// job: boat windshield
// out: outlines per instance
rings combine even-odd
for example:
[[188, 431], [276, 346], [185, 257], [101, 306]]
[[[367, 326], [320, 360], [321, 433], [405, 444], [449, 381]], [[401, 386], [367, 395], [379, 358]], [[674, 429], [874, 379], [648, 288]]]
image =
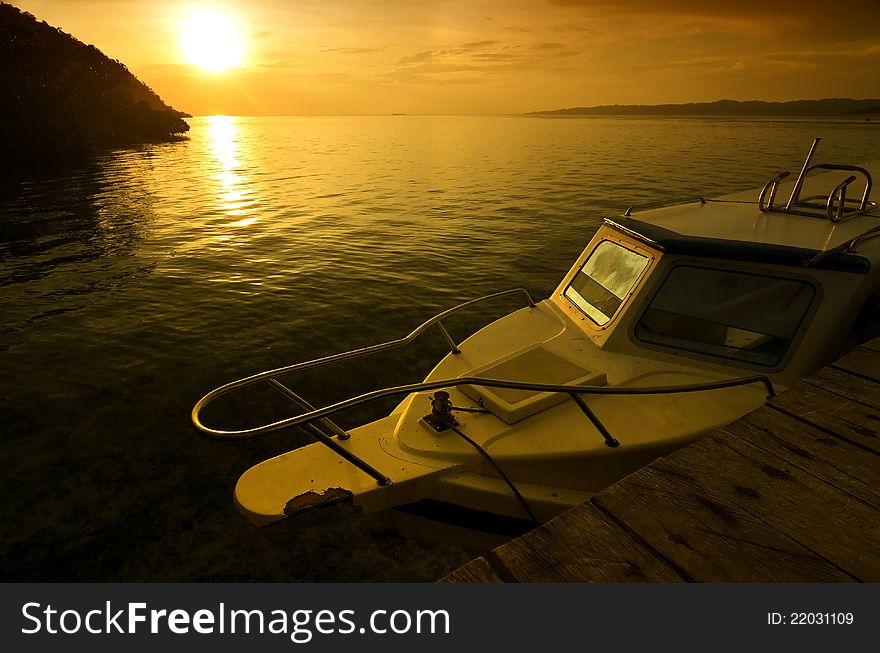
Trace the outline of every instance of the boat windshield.
[[565, 290], [563, 294], [593, 321], [600, 326], [604, 325], [611, 319], [646, 267], [649, 261], [647, 257], [625, 248], [611, 241], [603, 241], [598, 244]]
[[780, 363], [815, 294], [813, 287], [805, 282], [759, 275], [686, 266], [680, 266], [673, 269], [638, 322], [635, 332], [637, 338], [645, 342], [771, 367]]

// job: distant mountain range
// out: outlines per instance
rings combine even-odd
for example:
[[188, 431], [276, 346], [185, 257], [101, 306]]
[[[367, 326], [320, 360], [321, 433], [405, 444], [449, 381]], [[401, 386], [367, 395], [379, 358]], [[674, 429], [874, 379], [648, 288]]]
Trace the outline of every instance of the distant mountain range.
[[677, 104], [643, 105], [606, 105], [531, 112], [526, 115], [557, 116], [598, 115], [636, 115], [705, 116], [821, 116], [876, 115], [880, 114], [880, 99], [868, 99], [858, 100], [846, 98], [830, 98], [817, 100], [802, 100], [782, 102], [720, 100], [713, 102]]
[[188, 130], [190, 126], [182, 119], [189, 115], [175, 110], [163, 102], [159, 96], [128, 71], [123, 63], [109, 58], [92, 45], [88, 45], [9, 4], [0, 3], [0, 86], [4, 95], [0, 107], [0, 166], [16, 167], [22, 164], [56, 162], [81, 158], [103, 147], [175, 139]]

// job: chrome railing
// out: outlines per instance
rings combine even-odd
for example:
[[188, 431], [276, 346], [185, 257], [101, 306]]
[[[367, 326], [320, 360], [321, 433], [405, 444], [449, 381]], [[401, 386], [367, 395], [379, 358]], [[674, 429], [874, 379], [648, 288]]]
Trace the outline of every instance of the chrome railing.
[[791, 174], [789, 171], [784, 171], [766, 183], [759, 194], [758, 205], [759, 209], [763, 212], [773, 210], [773, 205], [778, 188], [780, 182]]
[[863, 242], [875, 238], [880, 237], [880, 227], [875, 227], [871, 229], [845, 241], [836, 247], [826, 250], [820, 252], [805, 262], [803, 267], [810, 267], [816, 265], [824, 260], [842, 253], [856, 253], [858, 245]]
[[655, 387], [608, 387], [534, 383], [477, 377], [461, 377], [394, 386], [369, 392], [296, 416], [253, 428], [233, 431], [223, 431], [209, 428], [194, 420], [197, 427], [212, 437], [235, 439], [250, 439], [287, 428], [303, 427], [318, 440], [371, 476], [381, 485], [390, 484], [389, 478], [315, 428], [313, 422], [319, 421], [337, 413], [388, 397], [442, 389], [465, 385], [568, 394], [602, 436], [607, 447], [616, 448], [620, 444], [610, 433], [598, 417], [581, 398], [583, 394], [628, 396], [639, 395], [688, 393], [714, 390], [760, 383], [766, 388], [768, 401], [776, 395], [772, 382], [767, 376], [757, 375], [722, 381], [708, 382], [696, 384]]
[[[872, 187], [872, 176], [868, 170], [860, 166], [836, 164], [823, 164], [809, 165], [821, 138], [817, 137], [813, 142], [785, 206], [773, 206], [779, 183], [791, 173], [785, 171], [767, 182], [759, 193], [758, 202], [759, 210], [763, 212], [777, 212], [823, 218], [835, 222], [876, 208], [877, 204], [869, 200]], [[858, 178], [852, 174], [841, 181], [827, 196], [817, 195], [801, 198], [800, 195], [806, 176], [815, 170], [854, 172], [864, 176], [865, 186], [860, 200], [847, 199], [846, 195], [848, 186]]]
[[[818, 137], [814, 140], [800, 172], [794, 183], [791, 193], [784, 206], [775, 205], [776, 196], [781, 182], [792, 174], [786, 170], [767, 182], [759, 193], [757, 204], [760, 212], [777, 212], [824, 218], [836, 223], [845, 218], [876, 209], [879, 205], [869, 199], [873, 183], [872, 177], [869, 171], [863, 167], [854, 165], [828, 164], [810, 165], [818, 144], [822, 139]], [[858, 173], [864, 177], [865, 185], [861, 198], [857, 200], [846, 198], [847, 189], [857, 178], [854, 174], [841, 181], [828, 195], [818, 195], [801, 198], [800, 195], [806, 176], [816, 170], [844, 171]], [[647, 209], [664, 208], [698, 202], [702, 205], [710, 202], [725, 201], [691, 197], [663, 199], [628, 206], [624, 212], [622, 217], [631, 217], [634, 212]]]
[[761, 383], [765, 386], [769, 399], [776, 395], [771, 381], [767, 376], [758, 375], [728, 380], [686, 385], [651, 387], [617, 387], [535, 383], [476, 377], [461, 377], [394, 386], [372, 391], [299, 415], [257, 427], [233, 431], [214, 430], [197, 423], [199, 429], [213, 437], [233, 439], [247, 439], [260, 436], [283, 429], [309, 423], [358, 406], [388, 397], [466, 385], [543, 392], [574, 394], [622, 395], [676, 394], [719, 389]]
[[[192, 408], [191, 419], [195, 427], [210, 436], [227, 438], [238, 437], [253, 437], [276, 429], [274, 423], [257, 428], [258, 432], [254, 433], [255, 428], [239, 431], [222, 431], [208, 427], [202, 423], [200, 413], [208, 405], [218, 398], [237, 389], [263, 381], [304, 409], [311, 410], [311, 405], [277, 380], [277, 377], [330, 364], [405, 347], [432, 326], [436, 325], [450, 348], [451, 353], [458, 354], [460, 350], [442, 323], [443, 319], [479, 303], [514, 294], [521, 294], [525, 296], [529, 309], [537, 306], [528, 292], [522, 287], [494, 293], [459, 304], [428, 319], [403, 338], [310, 360], [266, 371], [225, 384], [204, 395]], [[349, 434], [328, 420], [325, 425], [342, 439], [347, 439]]]
[[667, 198], [628, 206], [624, 212], [622, 217], [631, 217], [634, 211], [638, 211], [655, 208], [663, 208], [699, 202], [702, 205], [707, 204], [709, 201], [702, 197], [689, 197], [687, 198]]
[[820, 141], [822, 140], [821, 137], [816, 137], [813, 142], [804, 162], [801, 170], [796, 180], [790, 196], [783, 210], [791, 210], [797, 203], [802, 186], [806, 176], [809, 171], [809, 165]]

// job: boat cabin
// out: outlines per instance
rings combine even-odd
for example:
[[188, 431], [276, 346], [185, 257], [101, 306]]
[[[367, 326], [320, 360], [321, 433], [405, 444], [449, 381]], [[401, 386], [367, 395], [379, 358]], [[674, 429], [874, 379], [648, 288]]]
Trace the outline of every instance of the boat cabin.
[[[629, 352], [649, 350], [652, 356], [686, 357], [707, 367], [730, 366], [775, 375], [784, 385], [835, 359], [843, 349], [868, 336], [861, 333], [876, 316], [880, 275], [880, 237], [880, 213], [874, 203], [866, 203], [866, 210], [834, 221], [823, 214], [760, 209], [753, 195], [740, 193], [711, 200], [702, 199], [641, 212], [632, 206], [619, 218], [607, 219], [550, 298], [568, 318], [580, 324], [587, 337], [601, 349]], [[828, 173], [804, 182], [810, 189], [837, 187], [839, 175]]]

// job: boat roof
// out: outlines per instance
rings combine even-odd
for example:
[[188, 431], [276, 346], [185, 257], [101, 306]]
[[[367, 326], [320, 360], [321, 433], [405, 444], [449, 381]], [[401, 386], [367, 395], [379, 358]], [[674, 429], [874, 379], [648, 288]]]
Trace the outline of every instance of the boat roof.
[[[758, 199], [761, 189], [738, 192], [711, 199], [700, 198], [657, 208], [630, 207], [623, 216], [605, 220], [612, 226], [666, 252], [707, 257], [802, 266], [813, 259], [816, 268], [865, 273], [871, 268], [871, 260], [845, 251], [852, 241], [866, 234], [880, 230], [880, 207], [870, 202], [865, 210], [845, 217], [837, 223], [827, 218], [822, 210], [805, 210], [814, 216], [784, 211], [784, 206], [795, 185], [794, 179], [778, 183], [777, 200], [772, 210], [761, 210]], [[849, 175], [847, 170], [834, 170], [805, 177], [799, 196], [802, 202], [812, 199], [814, 206], [825, 203], [829, 194]], [[863, 177], [853, 182], [848, 197], [861, 199], [866, 184]], [[880, 160], [859, 165], [872, 176], [880, 174]]]

